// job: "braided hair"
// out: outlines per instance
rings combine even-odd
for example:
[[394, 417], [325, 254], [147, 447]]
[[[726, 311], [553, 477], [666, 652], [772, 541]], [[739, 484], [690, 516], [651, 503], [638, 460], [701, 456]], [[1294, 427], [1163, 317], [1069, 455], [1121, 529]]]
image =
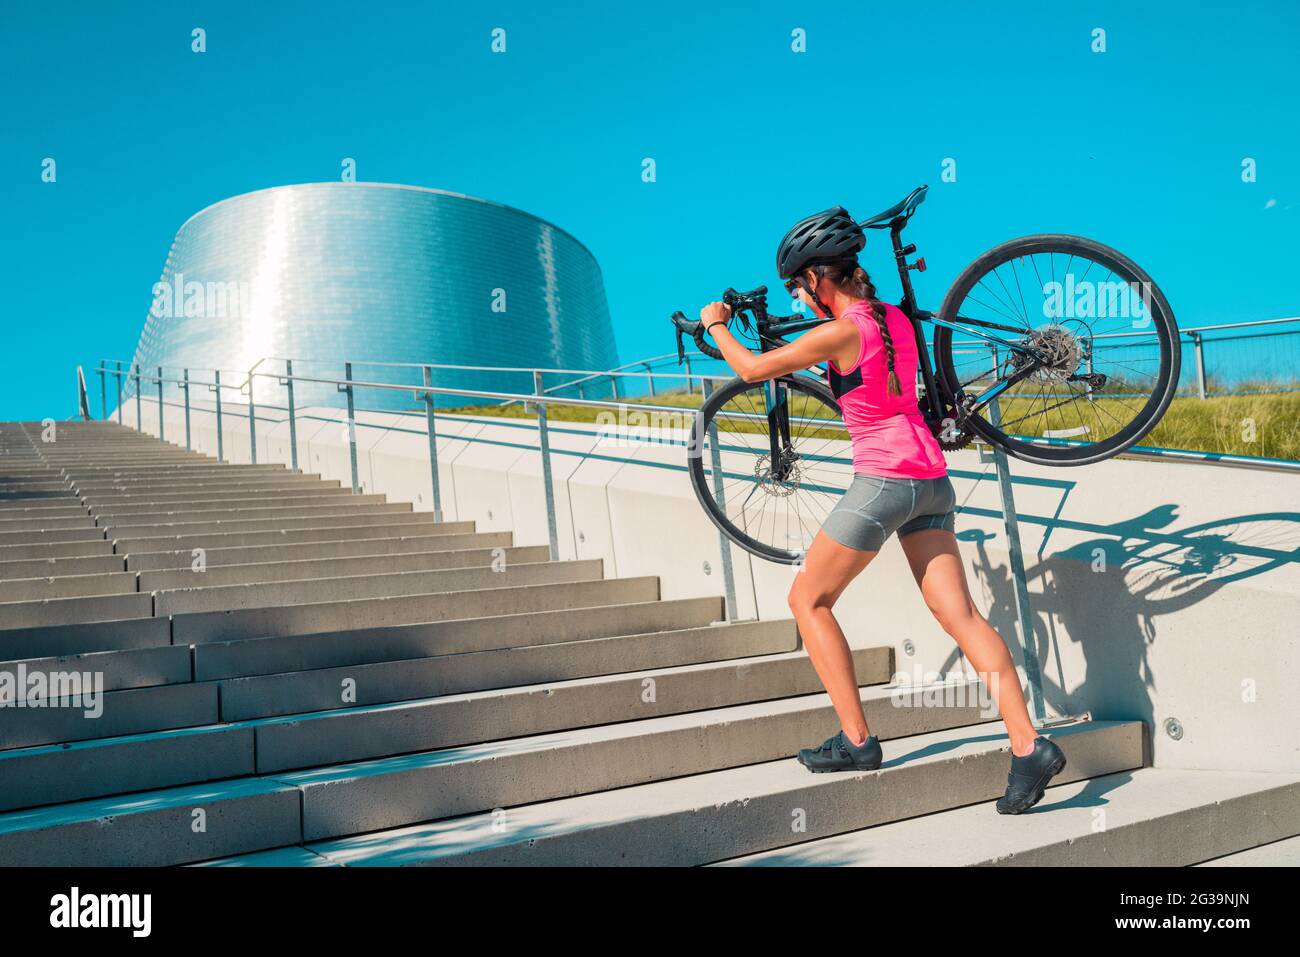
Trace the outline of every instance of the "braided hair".
[[877, 297], [876, 289], [868, 274], [861, 266], [855, 255], [826, 263], [810, 266], [819, 278], [826, 277], [844, 293], [858, 299], [865, 300], [869, 303], [885, 347], [888, 371], [887, 388], [889, 393], [897, 396], [902, 394], [901, 384], [895, 370], [895, 347], [886, 322], [884, 306]]

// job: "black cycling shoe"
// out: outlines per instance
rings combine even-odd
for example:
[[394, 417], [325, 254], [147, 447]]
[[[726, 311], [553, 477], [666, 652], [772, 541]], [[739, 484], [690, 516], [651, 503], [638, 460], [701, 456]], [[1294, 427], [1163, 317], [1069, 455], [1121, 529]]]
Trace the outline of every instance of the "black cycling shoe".
[[881, 766], [883, 755], [878, 739], [874, 735], [867, 738], [862, 746], [854, 745], [841, 731], [814, 749], [800, 749], [797, 760], [811, 771], [818, 772], [845, 770], [876, 770]]
[[1043, 797], [1048, 781], [1066, 766], [1066, 758], [1061, 749], [1046, 737], [1040, 736], [1034, 740], [1034, 749], [1030, 754], [1023, 756], [1012, 755], [1011, 769], [1008, 776], [1008, 787], [1004, 796], [996, 804], [997, 812], [1003, 814], [1018, 814], [1033, 806]]

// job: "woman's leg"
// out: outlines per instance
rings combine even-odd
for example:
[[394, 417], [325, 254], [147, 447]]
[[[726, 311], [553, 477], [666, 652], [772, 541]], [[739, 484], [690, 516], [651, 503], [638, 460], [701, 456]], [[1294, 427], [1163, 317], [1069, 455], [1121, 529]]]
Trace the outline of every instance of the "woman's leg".
[[996, 675], [996, 688], [989, 687], [997, 695], [999, 710], [1007, 729], [1014, 754], [1025, 755], [1031, 751], [1037, 734], [1028, 712], [1012, 657], [1004, 640], [979, 612], [971, 597], [954, 533], [945, 529], [923, 529], [901, 536], [900, 542], [926, 604], [944, 630], [951, 635], [988, 687], [991, 676]]
[[802, 640], [819, 678], [829, 694], [845, 735], [855, 744], [861, 744], [870, 734], [863, 711], [851, 651], [831, 608], [847, 586], [879, 552], [852, 549], [819, 532], [805, 556], [805, 562], [789, 592], [789, 605], [796, 619]]

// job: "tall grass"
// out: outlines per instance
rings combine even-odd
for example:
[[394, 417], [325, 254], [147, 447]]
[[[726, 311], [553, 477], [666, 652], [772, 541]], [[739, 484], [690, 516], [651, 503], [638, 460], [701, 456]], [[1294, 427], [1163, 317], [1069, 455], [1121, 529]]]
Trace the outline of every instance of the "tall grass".
[[[1141, 445], [1186, 450], [1300, 460], [1300, 392], [1266, 394], [1175, 398], [1156, 427], [1141, 441]], [[1041, 417], [1032, 416], [1013, 429], [1020, 434], [1039, 434], [1044, 429], [1058, 429], [1080, 424], [1074, 403]], [[697, 409], [703, 400], [699, 392], [689, 393], [681, 390], [625, 400], [631, 408], [638, 404], [654, 404]], [[608, 415], [610, 410], [552, 403], [548, 408], [548, 417], [554, 421], [597, 422], [602, 412]], [[535, 418], [535, 411], [518, 404], [441, 409], [448, 413], [523, 418]], [[1094, 420], [1103, 426], [1108, 421], [1106, 407], [1117, 417], [1132, 411], [1137, 400], [1097, 399]], [[1032, 413], [1037, 407], [1029, 401], [1012, 396], [1003, 400], [1000, 411], [1005, 422]], [[795, 414], [823, 414], [803, 407], [800, 396], [794, 407]], [[734, 424], [729, 428], [749, 432], [762, 426]], [[754, 411], [753, 405], [744, 405], [745, 411]]]

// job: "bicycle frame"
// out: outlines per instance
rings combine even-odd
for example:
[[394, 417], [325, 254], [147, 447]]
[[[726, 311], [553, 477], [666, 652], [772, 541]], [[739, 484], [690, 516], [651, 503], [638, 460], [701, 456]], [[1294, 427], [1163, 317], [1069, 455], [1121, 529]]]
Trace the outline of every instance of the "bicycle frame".
[[[1023, 336], [1025, 329], [959, 316], [957, 323], [940, 320], [933, 312], [918, 308], [909, 272], [913, 268], [924, 269], [924, 261], [908, 265], [906, 257], [917, 250], [914, 244], [903, 246], [900, 234], [910, 218], [910, 214], [893, 219], [888, 225], [904, 297], [899, 306], [912, 323], [918, 351], [919, 369], [923, 384], [926, 418], [935, 424], [945, 418], [945, 399], [967, 416], [984, 408], [1010, 387], [1030, 375], [1046, 363], [1045, 357], [1033, 348], [972, 327], [1008, 332]], [[1032, 359], [1018, 371], [975, 396], [943, 394], [937, 383], [921, 323], [927, 323], [968, 333]], [[822, 318], [796, 319], [792, 317], [776, 317], [776, 321], [755, 317], [761, 352], [786, 344], [784, 337], [811, 329], [829, 320]], [[773, 413], [769, 399], [769, 416]], [[774, 440], [773, 455], [777, 454]]]

